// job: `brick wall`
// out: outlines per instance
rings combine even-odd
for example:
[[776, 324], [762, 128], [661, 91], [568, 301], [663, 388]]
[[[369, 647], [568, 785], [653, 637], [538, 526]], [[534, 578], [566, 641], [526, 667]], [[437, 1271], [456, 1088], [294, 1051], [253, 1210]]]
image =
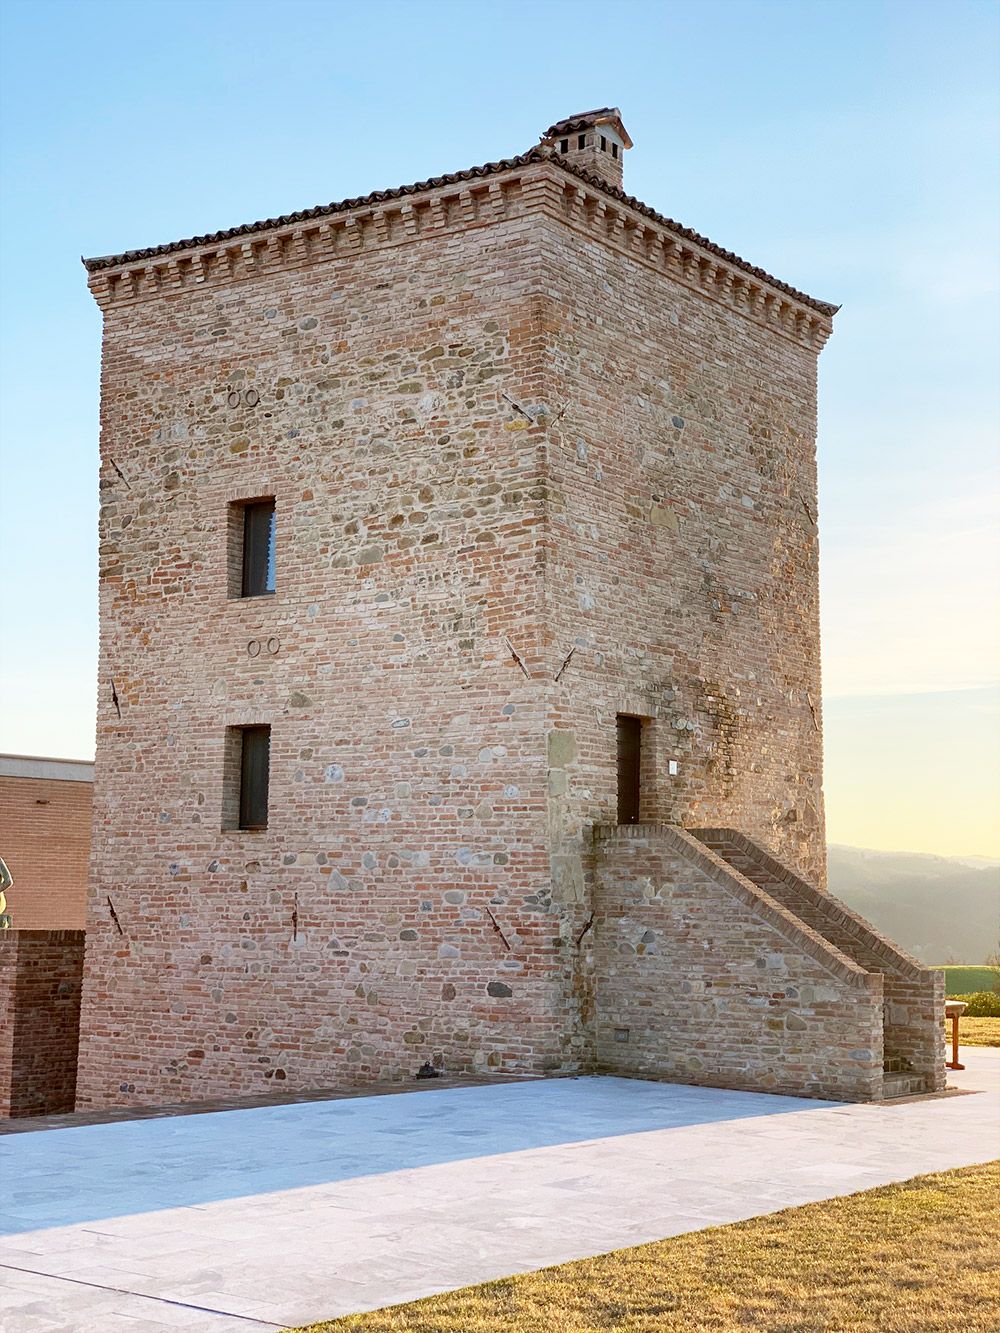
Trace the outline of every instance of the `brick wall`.
[[13, 1088], [13, 1061], [16, 1012], [17, 968], [18, 947], [16, 933], [12, 930], [0, 931], [0, 1116], [10, 1116]]
[[[540, 155], [501, 170], [191, 253], [95, 271], [90, 282], [103, 310], [100, 706], [80, 1089], [82, 1104], [149, 1101], [410, 1074], [429, 1057], [451, 1069], [574, 1070], [593, 1063], [592, 982], [576, 944], [590, 911], [586, 831], [614, 802], [614, 713], [633, 710], [653, 720], [646, 800], [652, 818], [743, 819], [806, 868], [822, 873], [813, 512], [814, 361], [830, 321], [689, 244]], [[266, 832], [224, 830], [227, 728], [271, 725], [271, 816]], [[277, 590], [271, 598], [233, 599], [231, 511], [238, 502], [273, 495], [277, 506]]]
[[[542, 432], [525, 431], [498, 388], [525, 402], [537, 398], [537, 259], [518, 188], [495, 225], [292, 270], [280, 267], [251, 281], [125, 305], [106, 314], [103, 384], [100, 692], [94, 861], [89, 913], [80, 1102], [151, 1101], [413, 1074], [429, 1058], [451, 1069], [535, 1069], [579, 1064], [572, 1014], [558, 996], [563, 961], [549, 943], [559, 927], [538, 905], [547, 885], [543, 700], [511, 655], [508, 639], [529, 665], [538, 659]], [[270, 815], [266, 832], [223, 831], [226, 727], [271, 724]], [[277, 588], [273, 598], [228, 597], [228, 508], [236, 500], [276, 496]], [[109, 696], [113, 677], [122, 717]]]
[[643, 744], [654, 760], [655, 776], [645, 783], [644, 817], [690, 827], [725, 821], [758, 837], [818, 884], [826, 882], [822, 773], [815, 446], [816, 356], [812, 348], [662, 275], [637, 245], [624, 252], [578, 221], [575, 203], [569, 217], [545, 231], [548, 285], [547, 397], [564, 414], [549, 436], [550, 501], [547, 623], [560, 656], [574, 652], [549, 701], [552, 725], [574, 731], [576, 754], [553, 801], [553, 824], [563, 831], [565, 855], [583, 854], [588, 824], [616, 818], [615, 719], [619, 712], [645, 717]]
[[84, 939], [83, 931], [41, 931], [16, 929], [0, 932], [0, 1116], [33, 1116], [74, 1110]]
[[703, 856], [677, 831], [638, 825], [600, 832], [595, 851], [596, 898], [591, 949], [596, 977], [595, 994], [596, 1055], [600, 1068], [622, 1074], [643, 1074], [697, 1084], [848, 1100], [870, 1100], [882, 1095], [882, 977], [864, 973], [779, 912], [755, 900], [753, 887], [707, 867]]
[[[8, 908], [16, 928], [27, 930], [79, 929], [84, 925], [90, 848], [93, 787], [89, 777], [91, 766], [58, 761], [40, 761], [0, 756], [0, 853], [10, 869], [15, 885], [8, 895]], [[25, 775], [45, 765], [88, 774], [84, 780]]]

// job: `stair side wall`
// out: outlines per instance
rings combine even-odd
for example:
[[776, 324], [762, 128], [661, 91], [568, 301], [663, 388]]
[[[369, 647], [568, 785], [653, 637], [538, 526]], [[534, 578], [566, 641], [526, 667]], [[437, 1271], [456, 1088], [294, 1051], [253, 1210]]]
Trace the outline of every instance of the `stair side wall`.
[[912, 1072], [923, 1077], [926, 1091], [942, 1091], [946, 1085], [944, 1034], [942, 1023], [945, 1000], [945, 979], [942, 970], [922, 969], [923, 975], [917, 978], [886, 975], [884, 981], [884, 1036], [886, 1057], [900, 1057], [908, 1064]]
[[601, 839], [595, 857], [596, 898], [592, 948], [596, 985], [596, 1055], [599, 1068], [622, 1075], [655, 1077], [710, 1086], [843, 1100], [874, 1100], [881, 1096], [883, 1047], [883, 978], [825, 966], [693, 860], [658, 831], [636, 826]]
[[828, 890], [822, 890], [805, 881], [739, 830], [727, 829], [698, 830], [694, 835], [700, 839], [724, 838], [801, 896], [809, 906], [823, 913], [837, 927], [832, 933], [837, 945], [850, 956], [884, 975], [884, 1040], [886, 1057], [901, 1058], [908, 1069], [924, 1078], [927, 1092], [945, 1088], [946, 1076], [941, 1022], [944, 1004], [944, 975], [940, 970], [924, 967]]
[[805, 880], [788, 865], [777, 859], [763, 846], [738, 829], [691, 829], [692, 836], [709, 846], [713, 838], [724, 838], [742, 853], [756, 862], [763, 871], [781, 881], [814, 908], [824, 914], [837, 928], [838, 938], [844, 938], [845, 945], [853, 940], [868, 954], [879, 960], [877, 970], [894, 973], [917, 980], [931, 970], [925, 967], [882, 934], [868, 921], [829, 891]]

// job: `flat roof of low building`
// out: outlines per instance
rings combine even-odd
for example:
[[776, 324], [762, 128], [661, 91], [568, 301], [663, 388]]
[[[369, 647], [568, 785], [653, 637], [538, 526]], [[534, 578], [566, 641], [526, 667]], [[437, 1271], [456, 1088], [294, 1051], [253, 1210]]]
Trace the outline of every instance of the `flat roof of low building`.
[[9, 777], [86, 782], [93, 782], [94, 774], [94, 761], [8, 754], [0, 754], [0, 777]]

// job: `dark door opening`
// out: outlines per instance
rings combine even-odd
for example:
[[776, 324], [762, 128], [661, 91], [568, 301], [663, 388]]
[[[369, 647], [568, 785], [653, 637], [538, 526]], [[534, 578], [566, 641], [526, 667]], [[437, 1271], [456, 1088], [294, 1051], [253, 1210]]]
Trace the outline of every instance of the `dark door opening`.
[[640, 818], [640, 782], [642, 722], [640, 718], [626, 715], [617, 715], [618, 824], [638, 823]]

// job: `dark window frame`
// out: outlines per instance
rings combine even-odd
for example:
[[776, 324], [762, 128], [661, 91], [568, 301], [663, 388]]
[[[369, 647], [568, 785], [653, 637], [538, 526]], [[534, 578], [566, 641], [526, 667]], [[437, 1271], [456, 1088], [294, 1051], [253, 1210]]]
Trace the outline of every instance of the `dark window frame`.
[[239, 727], [238, 809], [237, 830], [242, 831], [263, 831], [268, 827], [271, 727], [266, 724]]
[[242, 503], [242, 530], [240, 582], [239, 596], [243, 598], [273, 596], [276, 590], [276, 504], [273, 496]]

